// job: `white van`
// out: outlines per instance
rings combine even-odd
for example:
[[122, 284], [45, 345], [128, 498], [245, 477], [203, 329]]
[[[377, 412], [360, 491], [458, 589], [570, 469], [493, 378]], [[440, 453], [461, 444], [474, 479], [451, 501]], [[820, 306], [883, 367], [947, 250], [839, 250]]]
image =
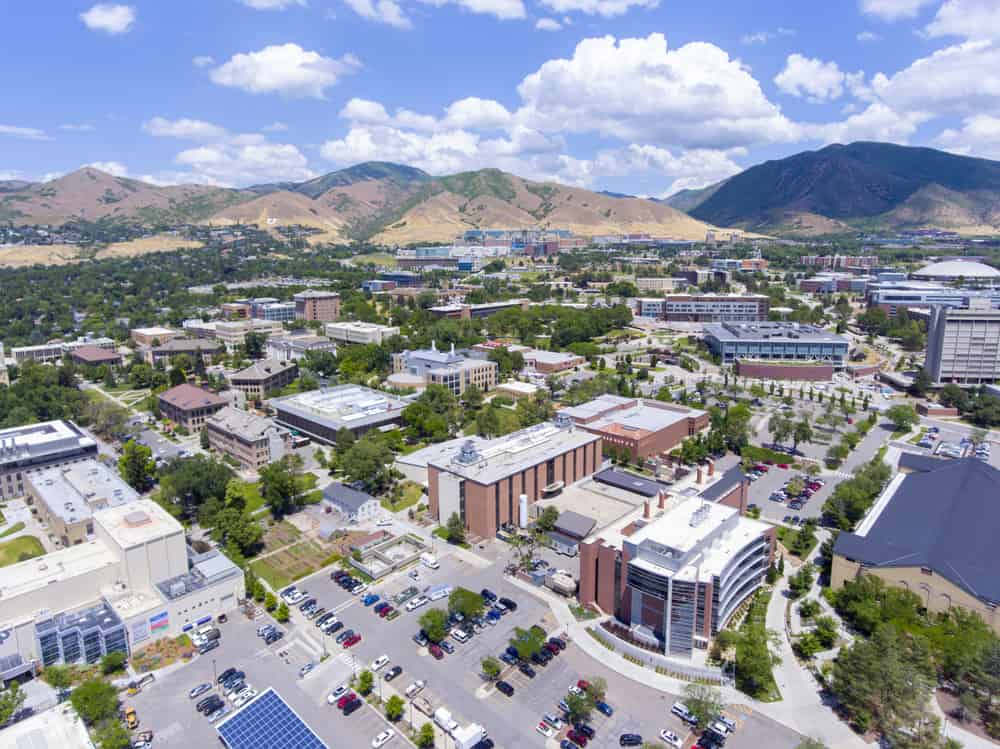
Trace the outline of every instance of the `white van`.
[[439, 562], [433, 554], [424, 552], [426, 553], [421, 554], [420, 559], [421, 562], [424, 566], [434, 570], [439, 569]]

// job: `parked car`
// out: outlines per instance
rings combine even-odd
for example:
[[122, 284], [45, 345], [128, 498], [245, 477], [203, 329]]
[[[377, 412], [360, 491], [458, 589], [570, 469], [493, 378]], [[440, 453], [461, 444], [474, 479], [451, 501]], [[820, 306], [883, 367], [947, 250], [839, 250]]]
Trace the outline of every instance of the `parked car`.
[[356, 698], [346, 705], [343, 709], [343, 715], [348, 716], [359, 709], [360, 709], [363, 704], [362, 700]]
[[382, 655], [375, 659], [370, 666], [370, 670], [374, 672], [378, 672], [382, 668], [388, 664], [390, 659], [387, 655]]
[[620, 736], [619, 742], [620, 746], [626, 747], [641, 746], [643, 742], [641, 735], [632, 733], [625, 733]]
[[682, 720], [690, 724], [696, 724], [697, 720], [687, 707], [686, 705], [680, 702], [675, 702], [671, 708], [671, 712]]
[[450, 655], [455, 653], [455, 649], [449, 640], [442, 640], [439, 644], [442, 650]]
[[484, 600], [489, 603], [492, 603], [497, 600], [497, 595], [487, 588], [481, 590], [481, 595]]
[[339, 709], [343, 709], [344, 708], [353, 701], [357, 699], [357, 697], [354, 692], [348, 691], [340, 697], [337, 700], [336, 704]]
[[423, 680], [417, 680], [408, 686], [405, 691], [405, 695], [408, 699], [413, 697], [423, 690], [427, 683]]
[[444, 656], [444, 652], [440, 646], [434, 642], [429, 645], [429, 653], [437, 660], [441, 660]]
[[189, 691], [189, 699], [194, 699], [203, 694], [211, 689], [211, 685], [207, 683], [202, 683], [195, 687]]
[[349, 689], [346, 685], [342, 684], [331, 691], [327, 698], [328, 704], [335, 704], [348, 693]]
[[518, 668], [520, 672], [529, 678], [533, 678], [536, 676], [536, 672], [531, 666], [526, 663], [521, 663]]
[[316, 664], [312, 662], [308, 662], [300, 668], [299, 673], [299, 678], [302, 678], [307, 675], [315, 669]]
[[536, 726], [536, 731], [547, 738], [552, 738], [556, 735], [556, 731], [554, 728], [543, 721], [540, 721]]
[[514, 693], [514, 687], [505, 681], [497, 681], [496, 686], [497, 690], [504, 694], [504, 695], [508, 697], [512, 697]]
[[404, 671], [400, 666], [396, 665], [389, 669], [384, 676], [384, 680], [388, 682], [392, 681], [400, 675]]
[[667, 745], [676, 749], [681, 749], [683, 745], [682, 740], [674, 733], [666, 729], [660, 730], [659, 738]]
[[612, 716], [614, 711], [610, 705], [604, 701], [597, 701], [595, 704], [595, 708], [604, 715], [608, 717]]
[[567, 738], [579, 747], [586, 747], [588, 742], [588, 738], [574, 729], [567, 732]]

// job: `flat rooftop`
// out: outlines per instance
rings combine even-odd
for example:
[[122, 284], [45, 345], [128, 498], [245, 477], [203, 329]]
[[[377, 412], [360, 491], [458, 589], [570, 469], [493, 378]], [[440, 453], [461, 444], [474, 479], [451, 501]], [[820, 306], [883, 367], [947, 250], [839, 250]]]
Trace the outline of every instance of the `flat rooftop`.
[[584, 358], [575, 354], [563, 352], [556, 352], [535, 349], [523, 352], [524, 358], [547, 364], [558, 364]]
[[704, 334], [725, 342], [773, 340], [778, 341], [793, 341], [825, 343], [841, 343], [846, 345], [847, 341], [844, 337], [813, 325], [790, 322], [750, 322], [746, 323], [728, 323], [708, 324], [704, 325]]
[[342, 385], [270, 400], [270, 404], [279, 411], [279, 420], [282, 412], [320, 423], [334, 429], [345, 427], [353, 429], [383, 423], [399, 416], [408, 403], [386, 393], [356, 385]]
[[72, 579], [106, 567], [119, 565], [119, 557], [103, 543], [95, 540], [82, 543], [35, 558], [0, 568], [0, 601], [11, 599], [26, 593], [43, 588], [52, 583]]
[[139, 494], [106, 465], [95, 460], [87, 460], [67, 466], [53, 467], [28, 473], [27, 477], [37, 494], [53, 514], [67, 523], [75, 523], [90, 517], [98, 510], [122, 505], [139, 500]]
[[459, 438], [434, 447], [442, 448], [434, 457], [427, 459], [427, 464], [482, 484], [490, 484], [561, 454], [596, 441], [600, 437], [575, 427], [561, 428], [551, 422], [547, 422], [494, 439], [475, 437]]
[[67, 701], [55, 708], [36, 713], [25, 719], [16, 722], [3, 729], [4, 746], [10, 749], [93, 749], [94, 745], [91, 741], [85, 725]]
[[249, 441], [255, 441], [261, 439], [272, 429], [277, 427], [272, 420], [246, 411], [227, 406], [210, 417], [208, 422], [224, 431]]
[[168, 536], [183, 533], [183, 529], [179, 522], [157, 503], [151, 500], [141, 499], [132, 503], [95, 512], [94, 519], [122, 548], [129, 548]]
[[559, 413], [575, 420], [585, 422], [604, 413], [610, 409], [622, 408], [637, 401], [636, 399], [610, 394], [605, 394], [580, 405], [560, 409]]
[[326, 328], [362, 331], [375, 331], [379, 330], [384, 331], [397, 329], [396, 327], [367, 322], [357, 321], [339, 321], [335, 322], [326, 323]]
[[718, 530], [720, 526], [739, 511], [734, 508], [691, 498], [681, 502], [671, 509], [662, 517], [650, 523], [631, 536], [629, 540], [638, 545], [647, 540], [685, 553], [689, 552]]
[[96, 453], [97, 447], [95, 441], [80, 430], [76, 425], [66, 421], [50, 421], [35, 424], [0, 430], [0, 466], [9, 463], [22, 463], [26, 461], [41, 461], [76, 452], [89, 451]]

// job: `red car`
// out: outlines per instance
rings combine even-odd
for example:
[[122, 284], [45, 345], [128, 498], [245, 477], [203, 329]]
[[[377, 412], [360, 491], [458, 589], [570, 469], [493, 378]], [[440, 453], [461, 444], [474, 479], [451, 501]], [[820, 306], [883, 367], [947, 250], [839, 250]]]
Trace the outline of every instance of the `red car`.
[[343, 648], [346, 649], [352, 647], [358, 643], [362, 640], [362, 636], [360, 634], [356, 634], [344, 641]]
[[567, 739], [568, 739], [579, 747], [586, 747], [588, 742], [587, 737], [574, 729], [570, 729], [567, 734]]
[[577, 682], [577, 687], [586, 692], [590, 685], [588, 681], [582, 679]]
[[444, 657], [444, 653], [440, 646], [436, 644], [432, 643], [429, 647], [429, 652], [435, 659], [440, 660]]
[[394, 610], [392, 606], [387, 606], [380, 611], [379, 616], [384, 619], [388, 614]]
[[786, 464], [782, 463], [783, 464], [778, 464], [777, 467], [781, 469], [788, 470], [790, 465]]
[[356, 694], [350, 691], [340, 698], [339, 698], [336, 704], [338, 709], [343, 709], [347, 704], [356, 699]]
[[767, 465], [762, 464], [758, 464], [754, 466], [754, 468], [759, 471], [765, 472], [765, 473], [769, 471], [769, 466]]
[[558, 655], [560, 652], [559, 646], [554, 643], [548, 642], [542, 647], [546, 650], [553, 655]]

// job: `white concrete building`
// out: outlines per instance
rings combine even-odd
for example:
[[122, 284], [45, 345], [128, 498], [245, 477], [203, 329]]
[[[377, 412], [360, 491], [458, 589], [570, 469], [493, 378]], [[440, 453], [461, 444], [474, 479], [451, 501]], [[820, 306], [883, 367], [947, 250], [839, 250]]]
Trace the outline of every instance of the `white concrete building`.
[[372, 323], [343, 321], [327, 323], [325, 327], [325, 332], [327, 336], [335, 340], [347, 343], [360, 343], [364, 344], [373, 343], [381, 344], [384, 340], [400, 334], [400, 328], [393, 326], [386, 326]]

